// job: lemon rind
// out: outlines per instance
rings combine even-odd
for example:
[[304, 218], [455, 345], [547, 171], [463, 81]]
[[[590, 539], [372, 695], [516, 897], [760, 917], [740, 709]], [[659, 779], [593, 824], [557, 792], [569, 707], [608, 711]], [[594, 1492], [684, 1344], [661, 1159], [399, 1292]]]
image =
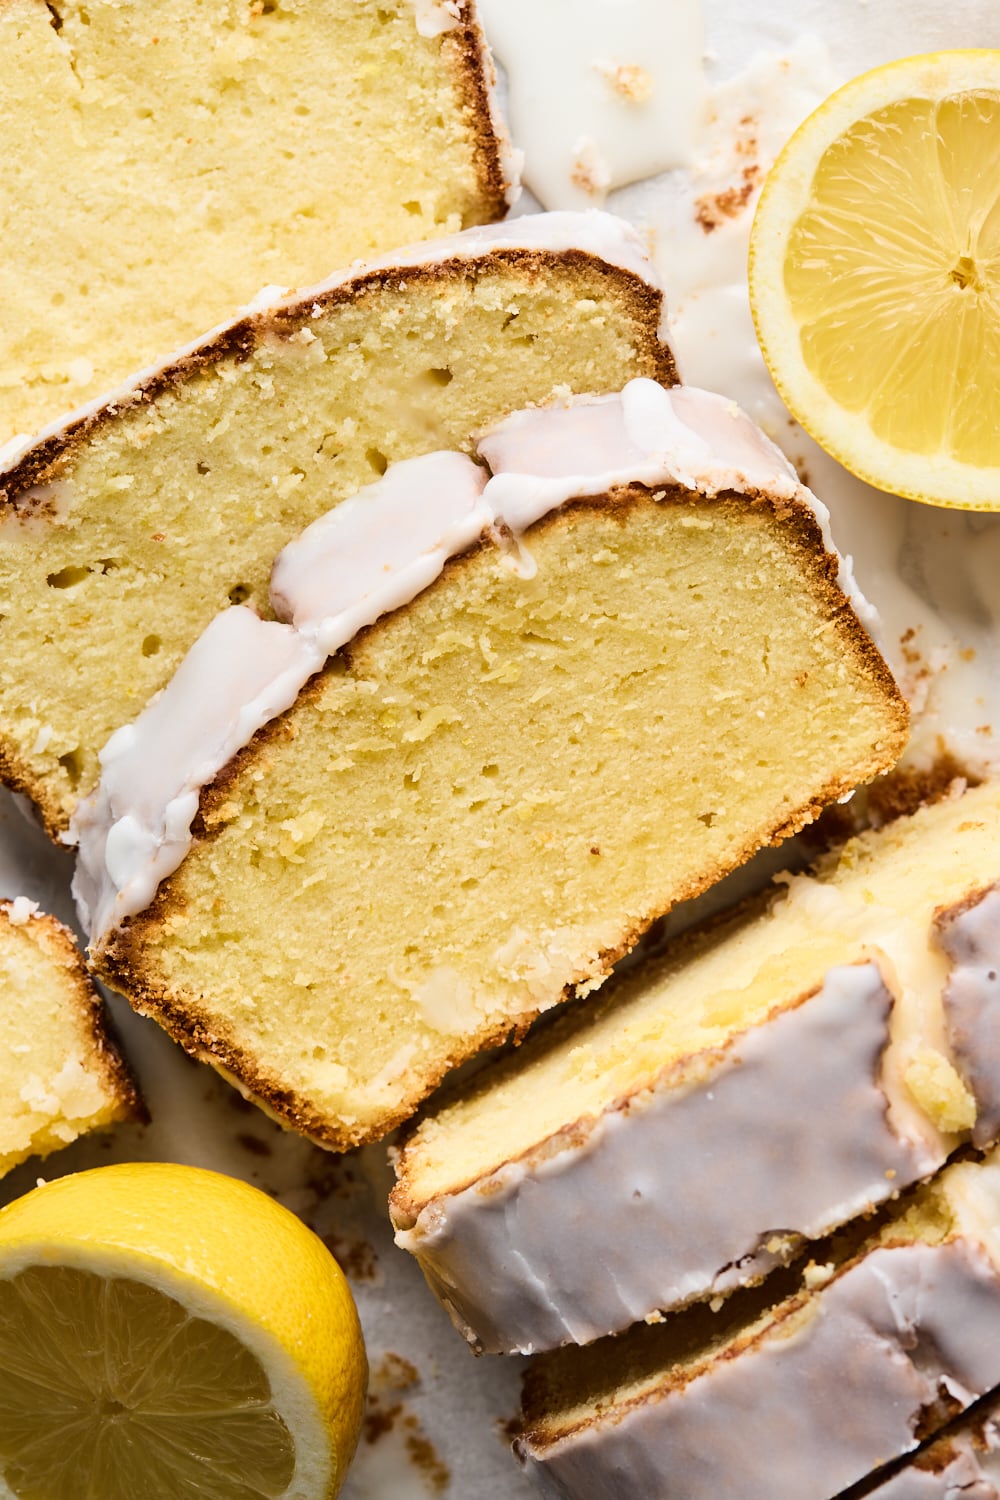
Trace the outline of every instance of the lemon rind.
[[801, 426], [832, 456], [857, 477], [879, 489], [933, 506], [984, 511], [1000, 510], [1000, 466], [981, 467], [943, 456], [908, 454], [875, 435], [864, 418], [843, 410], [808, 368], [800, 350], [799, 331], [781, 284], [787, 235], [809, 201], [815, 169], [822, 155], [859, 117], [907, 98], [925, 95], [934, 98], [972, 88], [1000, 88], [1000, 49], [966, 49], [923, 54], [883, 65], [853, 79], [825, 100], [797, 129], [776, 159], [761, 193], [750, 238], [748, 273], [753, 320], [761, 352], [780, 397]]

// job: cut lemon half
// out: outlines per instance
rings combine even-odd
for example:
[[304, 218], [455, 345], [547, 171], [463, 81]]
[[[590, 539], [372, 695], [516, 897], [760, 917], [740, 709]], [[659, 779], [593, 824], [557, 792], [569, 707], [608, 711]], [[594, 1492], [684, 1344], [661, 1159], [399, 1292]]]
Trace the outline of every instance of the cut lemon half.
[[344, 1276], [323, 1244], [294, 1216], [252, 1186], [214, 1173], [164, 1164], [109, 1166], [48, 1183], [0, 1211], [0, 1497], [20, 1500], [327, 1500], [338, 1492], [357, 1441], [367, 1369], [357, 1316]]
[[852, 471], [878, 487], [933, 504], [1000, 510], [1000, 51], [980, 50], [914, 56], [864, 74], [833, 94], [792, 136], [766, 180], [752, 229], [749, 270], [751, 304], [761, 349], [777, 387], [792, 413], [822, 446]]

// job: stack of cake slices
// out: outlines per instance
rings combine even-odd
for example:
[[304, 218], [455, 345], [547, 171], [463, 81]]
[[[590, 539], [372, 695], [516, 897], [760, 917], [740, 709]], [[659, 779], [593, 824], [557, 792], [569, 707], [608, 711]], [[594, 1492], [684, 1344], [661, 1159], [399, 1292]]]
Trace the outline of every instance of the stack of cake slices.
[[707, 393], [636, 379], [621, 394], [519, 412], [478, 442], [489, 471], [456, 451], [410, 459], [315, 523], [277, 558], [271, 581], [272, 621], [239, 607], [222, 612], [195, 645], [162, 695], [102, 751], [102, 781], [73, 820], [80, 847], [76, 891], [98, 973], [287, 1122], [336, 1150], [376, 1138], [409, 1115], [450, 1069], [573, 993], [597, 986], [655, 919], [892, 762], [906, 738], [906, 709], [851, 603], [865, 607], [824, 533], [825, 514], [778, 452], [732, 404]]
[[[993, 1152], [983, 1161], [954, 1164], [862, 1243], [813, 1266], [801, 1287], [762, 1306], [759, 1296], [733, 1298], [718, 1315], [702, 1308], [582, 1350], [566, 1350], [539, 1358], [525, 1383], [525, 1425], [517, 1446], [549, 1495], [570, 1497], [659, 1496], [703, 1500], [725, 1494], [760, 1500], [829, 1500], [907, 1452], [1000, 1384], [1000, 1154]], [[914, 1470], [877, 1494], [908, 1495]]]
[[[771, 892], [687, 935], [537, 1033], [515, 1056], [489, 1068], [424, 1115], [397, 1155], [397, 1185], [390, 1201], [399, 1243], [414, 1253], [457, 1326], [480, 1350], [544, 1351], [526, 1377], [524, 1423], [516, 1448], [549, 1494], [575, 1500], [598, 1496], [828, 1500], [843, 1490], [909, 1500], [970, 1493], [987, 1498], [992, 1449], [977, 1424], [882, 1473], [1000, 1385], [1000, 795], [996, 782], [962, 791], [830, 852], [812, 873], [782, 878]], [[987, 1155], [943, 1166], [973, 1147]]]
[[637, 235], [617, 218], [596, 214], [533, 216], [388, 256], [238, 319], [52, 428], [9, 460], [0, 477], [0, 777], [34, 799], [51, 834], [64, 835], [78, 797], [99, 778], [98, 751], [169, 681], [185, 653], [218, 612], [240, 601], [267, 615], [269, 570], [279, 550], [314, 519], [382, 474], [389, 464], [446, 447], [471, 450], [473, 433], [525, 405], [550, 401], [557, 392], [614, 391], [638, 375], [669, 383], [676, 377], [671, 354], [658, 335], [663, 296]]
[[985, 1147], [1000, 1138], [1000, 789], [991, 783], [939, 802], [850, 842], [808, 874], [783, 879], [770, 891], [635, 966], [424, 1117], [399, 1153], [392, 1207], [398, 1242], [414, 1253], [463, 1332], [481, 1349], [524, 1352], [593, 1340], [648, 1317], [754, 1282], [814, 1241], [936, 1171], [963, 1142]]
[[32, 1155], [47, 1155], [88, 1132], [105, 1129], [119, 1121], [142, 1118], [143, 1110], [136, 1086], [119, 1052], [109, 1025], [107, 1010], [89, 978], [71, 932], [53, 917], [39, 913], [33, 902], [22, 899], [0, 902], [0, 1177]]
[[[0, 110], [15, 125], [44, 83], [66, 174], [107, 212], [68, 214], [88, 247], [93, 284], [80, 282], [72, 233], [49, 255], [48, 176], [24, 159], [13, 225], [0, 389], [16, 391], [0, 421], [42, 431], [6, 446], [0, 471], [0, 777], [33, 798], [50, 835], [79, 847], [75, 888], [94, 970], [281, 1121], [336, 1151], [379, 1138], [423, 1109], [398, 1151], [392, 1220], [461, 1331], [481, 1351], [535, 1353], [517, 1451], [551, 1495], [821, 1500], [857, 1483], [902, 1500], [928, 1475], [976, 1473], [976, 1438], [945, 1437], [911, 1470], [906, 1455], [1000, 1384], [1000, 935], [1000, 787], [975, 787], [853, 841], [815, 868], [608, 979], [660, 917], [893, 765], [907, 740], [907, 710], [873, 639], [878, 625], [832, 541], [826, 513], [771, 442], [729, 401], [676, 384], [658, 281], [637, 235], [607, 214], [533, 216], [497, 225], [515, 178], [491, 101], [492, 72], [470, 0], [321, 0], [309, 7], [222, 4], [192, 42], [190, 0], [156, 10], [10, 0], [0, 24], [23, 66], [8, 70]], [[0, 918], [24, 990], [42, 959], [66, 971], [52, 1046], [16, 1041], [1, 1166], [140, 1107], [64, 936], [17, 905]], [[264, 110], [281, 122], [249, 175], [233, 121]], [[426, 1102], [451, 1071], [540, 1022], [523, 1046]], [[134, 190], [156, 162], [156, 202], [186, 204], [163, 229]], [[329, 262], [417, 240], [324, 280]], [[158, 353], [218, 323], [168, 359]]]

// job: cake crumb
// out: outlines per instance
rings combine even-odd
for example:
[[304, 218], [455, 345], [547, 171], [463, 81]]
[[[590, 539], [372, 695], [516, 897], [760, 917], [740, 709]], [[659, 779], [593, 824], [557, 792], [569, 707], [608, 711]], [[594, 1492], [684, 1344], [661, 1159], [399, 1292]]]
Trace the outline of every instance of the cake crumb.
[[401, 1392], [413, 1389], [420, 1384], [420, 1375], [415, 1365], [403, 1356], [388, 1350], [373, 1367], [370, 1378], [370, 1389], [376, 1393]]
[[695, 202], [695, 219], [705, 233], [710, 234], [720, 227], [725, 221], [735, 219], [745, 210], [762, 176], [760, 165], [755, 162], [743, 167], [737, 184], [718, 191], [703, 194]]
[[616, 64], [605, 62], [596, 62], [593, 66], [606, 80], [613, 91], [629, 103], [640, 104], [647, 102], [653, 95], [653, 77], [647, 70], [638, 64]]
[[377, 1255], [372, 1245], [365, 1240], [350, 1240], [333, 1233], [325, 1233], [321, 1238], [336, 1260], [350, 1281], [361, 1284], [377, 1284], [381, 1278]]
[[826, 1285], [832, 1279], [835, 1269], [833, 1264], [818, 1265], [811, 1261], [803, 1273], [803, 1281], [807, 1290], [811, 1291], [816, 1290]]
[[603, 198], [610, 187], [611, 175], [607, 164], [592, 141], [583, 137], [577, 144], [573, 166], [570, 176], [573, 184], [591, 196]]

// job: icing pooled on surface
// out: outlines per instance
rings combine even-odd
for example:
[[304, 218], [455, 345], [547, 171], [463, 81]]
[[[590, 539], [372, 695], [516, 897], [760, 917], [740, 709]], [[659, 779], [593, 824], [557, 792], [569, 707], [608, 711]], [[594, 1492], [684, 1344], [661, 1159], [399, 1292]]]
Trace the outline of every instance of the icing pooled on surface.
[[699, 0], [561, 0], [478, 0], [489, 39], [509, 80], [508, 108], [514, 140], [525, 152], [525, 182], [547, 208], [571, 208], [601, 202], [608, 190], [692, 161], [705, 97], [702, 66], [703, 30]]
[[417, 1256], [425, 1275], [462, 1332], [486, 1352], [530, 1352], [568, 1342], [585, 1343], [670, 1307], [749, 1282], [792, 1254], [800, 1242], [826, 1233], [942, 1163], [919, 1142], [902, 1138], [892, 1129], [879, 1079], [893, 1002], [875, 963], [833, 968], [816, 994], [696, 1061], [692, 1077], [683, 1066], [648, 1092], [603, 1113], [580, 1143], [576, 1128], [558, 1152], [548, 1140], [540, 1157], [509, 1163], [459, 1193], [433, 1200], [395, 1241]]
[[713, 1360], [689, 1382], [621, 1411], [610, 1402], [593, 1421], [549, 1442], [523, 1438], [518, 1445], [548, 1494], [580, 1500], [605, 1500], [608, 1495], [662, 1496], [664, 1475], [670, 1475], [670, 1493], [688, 1500], [713, 1500], [738, 1494], [741, 1500], [827, 1500], [890, 1459], [914, 1449], [921, 1423], [943, 1422], [942, 1393], [952, 1398], [952, 1410], [965, 1408], [1000, 1382], [1000, 1275], [976, 1235], [965, 1235], [936, 1245], [917, 1243], [876, 1247], [807, 1300], [796, 1315], [772, 1327], [732, 1358]]

